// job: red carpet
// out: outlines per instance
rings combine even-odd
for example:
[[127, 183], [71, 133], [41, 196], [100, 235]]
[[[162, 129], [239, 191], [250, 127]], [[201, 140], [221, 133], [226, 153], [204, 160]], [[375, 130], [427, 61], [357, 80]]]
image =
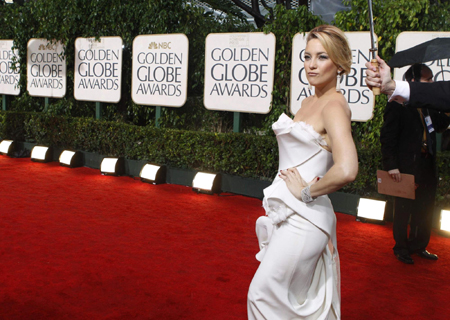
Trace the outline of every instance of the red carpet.
[[[150, 185], [128, 177], [109, 177], [100, 175], [99, 170], [85, 168], [67, 169], [55, 163], [43, 164], [0, 156], [0, 319], [143, 319], [176, 320], [180, 319], [215, 320], [246, 319], [246, 296], [249, 283], [258, 265], [254, 257], [257, 251], [254, 222], [263, 212], [260, 200], [241, 196], [214, 196], [195, 194], [190, 188], [176, 185]], [[449, 319], [450, 305], [446, 300], [450, 287], [450, 239], [433, 234], [428, 250], [439, 254], [440, 260], [433, 262], [414, 257], [416, 264], [411, 266], [397, 261], [392, 253], [392, 225], [381, 226], [359, 223], [351, 216], [338, 213], [338, 247], [341, 259], [343, 319]]]

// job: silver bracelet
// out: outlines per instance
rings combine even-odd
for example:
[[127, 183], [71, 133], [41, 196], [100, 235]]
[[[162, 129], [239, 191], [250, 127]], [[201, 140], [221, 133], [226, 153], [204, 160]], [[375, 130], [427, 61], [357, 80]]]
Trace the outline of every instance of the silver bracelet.
[[303, 189], [302, 188], [301, 194], [301, 198], [302, 202], [307, 203], [309, 203], [315, 200], [316, 199], [312, 197], [310, 193], [310, 187], [308, 184], [308, 186]]

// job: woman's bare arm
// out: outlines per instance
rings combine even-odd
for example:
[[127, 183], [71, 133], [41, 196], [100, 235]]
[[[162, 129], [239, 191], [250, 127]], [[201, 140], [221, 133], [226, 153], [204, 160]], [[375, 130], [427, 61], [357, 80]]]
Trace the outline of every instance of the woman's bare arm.
[[338, 190], [347, 184], [355, 180], [358, 172], [358, 161], [356, 149], [351, 132], [351, 113], [346, 104], [341, 101], [332, 101], [325, 106], [322, 112], [324, 127], [327, 133], [329, 145], [332, 151], [334, 164], [321, 180], [311, 186], [310, 190], [311, 196], [316, 197], [322, 195], [331, 193]]

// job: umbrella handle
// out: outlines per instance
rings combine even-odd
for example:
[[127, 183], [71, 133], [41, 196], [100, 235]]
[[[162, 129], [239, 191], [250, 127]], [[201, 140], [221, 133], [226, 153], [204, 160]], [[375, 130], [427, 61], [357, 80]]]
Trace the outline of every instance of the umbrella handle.
[[[381, 91], [379, 90], [382, 90], [378, 87], [373, 87], [372, 90], [373, 94], [376, 96], [380, 95]], [[376, 67], [378, 73], [379, 69], [378, 67], [379, 65], [377, 59], [373, 59], [372, 58], [371, 63], [374, 67]]]

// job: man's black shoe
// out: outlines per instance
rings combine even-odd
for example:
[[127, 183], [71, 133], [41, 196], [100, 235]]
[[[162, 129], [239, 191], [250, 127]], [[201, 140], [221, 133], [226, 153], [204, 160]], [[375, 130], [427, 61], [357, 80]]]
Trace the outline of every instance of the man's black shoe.
[[398, 260], [406, 264], [414, 264], [414, 261], [409, 254], [395, 253], [397, 254], [395, 254]]
[[424, 250], [416, 253], [418, 254], [418, 255], [423, 258], [430, 260], [438, 260], [438, 256], [435, 254], [433, 254], [427, 251], [428, 250]]

